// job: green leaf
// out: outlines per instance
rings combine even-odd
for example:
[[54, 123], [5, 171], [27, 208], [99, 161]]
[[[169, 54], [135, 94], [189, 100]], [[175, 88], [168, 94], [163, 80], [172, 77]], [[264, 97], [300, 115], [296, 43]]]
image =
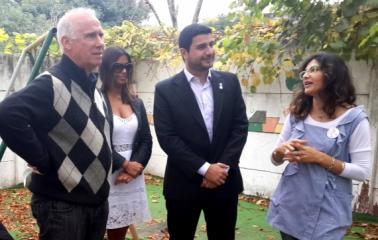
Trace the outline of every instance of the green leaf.
[[250, 92], [252, 93], [256, 93], [257, 89], [256, 86], [250, 86]]
[[341, 49], [347, 46], [346, 45], [344, 42], [340, 41], [336, 42], [333, 42], [329, 44], [330, 47], [337, 50], [337, 49]]
[[288, 89], [292, 91], [298, 86], [303, 83], [302, 82], [302, 81], [296, 78], [292, 77], [287, 77], [285, 81], [287, 89]]
[[0, 43], [7, 41], [9, 39], [9, 35], [7, 34], [3, 28], [0, 28]]

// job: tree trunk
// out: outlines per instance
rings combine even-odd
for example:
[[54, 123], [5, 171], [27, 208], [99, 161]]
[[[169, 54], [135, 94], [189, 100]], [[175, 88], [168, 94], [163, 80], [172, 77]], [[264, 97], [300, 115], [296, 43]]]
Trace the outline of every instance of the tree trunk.
[[373, 61], [371, 64], [371, 71], [369, 75], [370, 80], [369, 87], [369, 97], [367, 102], [369, 119], [371, 132], [372, 150], [372, 172], [370, 181], [369, 192], [370, 212], [368, 213], [378, 216], [378, 193], [377, 184], [378, 168], [377, 170], [378, 162], [378, 118], [378, 80], [377, 82], [378, 76], [377, 61]]
[[163, 25], [159, 17], [159, 16], [156, 11], [154, 7], [150, 2], [149, 0], [144, 0], [145, 4], [147, 4], [153, 13], [158, 22], [161, 28], [162, 27], [164, 29]]
[[178, 8], [175, 4], [175, 1], [173, 0], [167, 0], [170, 16], [171, 18], [172, 26], [177, 29], [178, 25], [177, 22]]
[[199, 16], [203, 1], [204, 0], [198, 0], [197, 3], [194, 15], [193, 16], [192, 23], [198, 23], [199, 19]]

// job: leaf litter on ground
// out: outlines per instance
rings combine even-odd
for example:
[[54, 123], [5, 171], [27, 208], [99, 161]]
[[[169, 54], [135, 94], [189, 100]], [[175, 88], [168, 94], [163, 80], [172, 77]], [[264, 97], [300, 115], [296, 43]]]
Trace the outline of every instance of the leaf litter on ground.
[[[38, 239], [38, 230], [35, 219], [32, 217], [29, 203], [30, 203], [31, 194], [30, 191], [24, 188], [16, 188], [12, 189], [0, 189], [0, 222], [3, 223], [10, 232], [19, 239], [32, 240]], [[354, 221], [352, 226], [364, 229], [360, 232], [349, 230], [349, 235], [369, 240], [378, 239], [378, 223], [368, 222]], [[266, 209], [269, 205], [269, 200], [259, 197], [241, 195], [240, 200], [256, 204], [262, 208]], [[167, 229], [163, 228], [161, 230], [146, 237], [149, 240], [169, 240], [169, 235]], [[162, 179], [151, 175], [145, 175], [146, 184], [157, 185], [162, 185]], [[160, 219], [152, 219], [146, 224], [150, 226], [164, 222], [166, 220]], [[204, 231], [206, 227], [201, 225], [201, 230]], [[156, 195], [156, 203], [160, 197]], [[260, 227], [255, 225], [251, 227]]]

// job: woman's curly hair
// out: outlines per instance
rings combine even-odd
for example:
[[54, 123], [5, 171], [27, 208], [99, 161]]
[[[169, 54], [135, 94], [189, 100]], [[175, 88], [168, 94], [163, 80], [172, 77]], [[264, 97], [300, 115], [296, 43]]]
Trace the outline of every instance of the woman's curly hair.
[[[319, 53], [309, 57], [309, 58], [305, 60], [300, 69], [300, 71], [304, 71], [309, 63], [313, 60], [317, 61], [324, 76], [324, 81], [325, 87], [321, 95], [324, 101], [323, 111], [327, 114], [329, 118], [333, 118], [337, 106], [355, 106], [356, 95], [355, 94], [355, 88], [352, 82], [351, 76], [347, 67], [343, 59], [335, 55], [326, 53]], [[302, 84], [294, 93], [294, 97], [289, 107], [290, 113], [297, 118], [302, 120], [306, 118], [311, 111], [312, 105], [313, 97], [304, 93], [304, 85]]]

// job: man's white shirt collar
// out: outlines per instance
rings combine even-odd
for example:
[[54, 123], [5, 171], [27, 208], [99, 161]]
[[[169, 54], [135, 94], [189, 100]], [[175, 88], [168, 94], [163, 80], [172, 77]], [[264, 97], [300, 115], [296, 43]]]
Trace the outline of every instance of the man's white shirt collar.
[[[185, 68], [184, 69], [184, 73], [189, 83], [193, 78], [199, 79], [197, 77], [193, 75]], [[210, 68], [208, 72], [207, 80], [208, 82], [211, 78], [211, 70]]]

